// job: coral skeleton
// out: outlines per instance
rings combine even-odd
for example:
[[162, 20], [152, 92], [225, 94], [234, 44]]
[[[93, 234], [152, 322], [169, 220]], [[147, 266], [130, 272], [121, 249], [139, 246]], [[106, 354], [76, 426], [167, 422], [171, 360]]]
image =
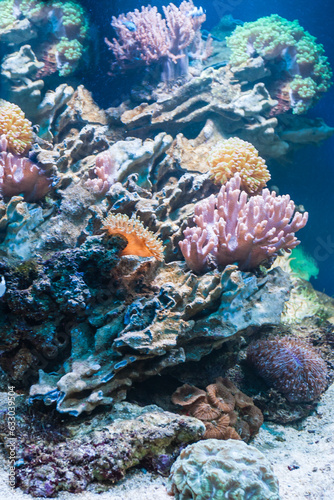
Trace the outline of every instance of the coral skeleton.
[[282, 249], [288, 251], [300, 244], [294, 233], [306, 225], [308, 218], [308, 214], [294, 213], [295, 206], [289, 195], [277, 196], [275, 192], [270, 193], [269, 189], [264, 189], [261, 195], [252, 196], [248, 201], [246, 192], [241, 191], [241, 175], [237, 174], [223, 186], [217, 196], [213, 195], [195, 204], [194, 217], [195, 227], [189, 227], [184, 230], [185, 239], [179, 242], [180, 248], [190, 269], [198, 273], [205, 271], [211, 263], [216, 267], [223, 267], [236, 262], [241, 270], [251, 270], [273, 257]]

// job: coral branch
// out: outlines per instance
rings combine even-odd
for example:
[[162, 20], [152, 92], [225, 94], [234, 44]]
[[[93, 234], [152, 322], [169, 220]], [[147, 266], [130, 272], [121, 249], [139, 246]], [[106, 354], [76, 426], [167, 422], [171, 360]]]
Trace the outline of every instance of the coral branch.
[[213, 195], [195, 205], [194, 221], [197, 227], [191, 227], [184, 230], [185, 239], [179, 243], [182, 252], [189, 267], [196, 272], [201, 272], [205, 270], [210, 262], [222, 267], [237, 262], [241, 270], [255, 269], [258, 265], [276, 255], [280, 249], [289, 250], [296, 247], [299, 243], [294, 233], [306, 225], [309, 214], [294, 213], [295, 206], [289, 195], [277, 196], [275, 192], [270, 193], [268, 189], [264, 189], [261, 195], [253, 196], [248, 201], [246, 192], [240, 190], [241, 178], [237, 173], [230, 181], [223, 185], [217, 197]]

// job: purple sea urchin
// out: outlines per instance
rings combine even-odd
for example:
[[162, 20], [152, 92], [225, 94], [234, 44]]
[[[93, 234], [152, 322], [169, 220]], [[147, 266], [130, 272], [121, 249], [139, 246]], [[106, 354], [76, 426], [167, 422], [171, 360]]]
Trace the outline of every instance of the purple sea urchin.
[[247, 360], [251, 363], [262, 378], [270, 385], [282, 393], [289, 401], [294, 403], [311, 401], [315, 399], [323, 392], [326, 387], [327, 381], [327, 368], [325, 362], [311, 345], [301, 339], [288, 337], [272, 340], [263, 340], [250, 345], [247, 352]]

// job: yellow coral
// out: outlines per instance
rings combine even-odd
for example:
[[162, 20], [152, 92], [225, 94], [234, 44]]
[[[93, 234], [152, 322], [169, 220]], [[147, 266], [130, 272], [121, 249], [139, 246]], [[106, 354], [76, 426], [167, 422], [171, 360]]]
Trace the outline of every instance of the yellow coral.
[[241, 180], [241, 189], [245, 190], [248, 194], [256, 194], [264, 187], [271, 177], [265, 164], [265, 160], [258, 156], [258, 152], [252, 144], [235, 137], [219, 142], [214, 149], [209, 157], [208, 161], [210, 168], [211, 175], [215, 182], [223, 184], [227, 182], [234, 174], [239, 173]]
[[109, 214], [108, 217], [103, 220], [103, 228], [107, 231], [109, 235], [121, 235], [129, 242], [120, 255], [135, 255], [145, 257], [155, 257], [158, 261], [163, 261], [163, 252], [164, 248], [162, 242], [154, 234], [154, 233], [145, 228], [141, 221], [135, 217], [130, 218], [124, 214]]
[[25, 154], [31, 147], [33, 140], [33, 136], [32, 125], [30, 121], [26, 119], [24, 113], [19, 106], [6, 101], [0, 100], [0, 136], [4, 134], [6, 138], [10, 152], [21, 155]]

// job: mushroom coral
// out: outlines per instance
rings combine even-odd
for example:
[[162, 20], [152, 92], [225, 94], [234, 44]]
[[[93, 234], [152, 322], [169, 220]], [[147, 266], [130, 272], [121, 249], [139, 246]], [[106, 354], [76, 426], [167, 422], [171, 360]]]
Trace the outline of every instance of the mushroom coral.
[[207, 386], [205, 391], [189, 384], [185, 384], [177, 389], [171, 397], [173, 403], [183, 407], [183, 412], [188, 414], [203, 421], [206, 430], [203, 436], [204, 439], [231, 439], [248, 441], [251, 436], [255, 434], [263, 423], [263, 416], [261, 411], [254, 404], [252, 399], [238, 389], [229, 379], [225, 378], [219, 377], [214, 384]]

